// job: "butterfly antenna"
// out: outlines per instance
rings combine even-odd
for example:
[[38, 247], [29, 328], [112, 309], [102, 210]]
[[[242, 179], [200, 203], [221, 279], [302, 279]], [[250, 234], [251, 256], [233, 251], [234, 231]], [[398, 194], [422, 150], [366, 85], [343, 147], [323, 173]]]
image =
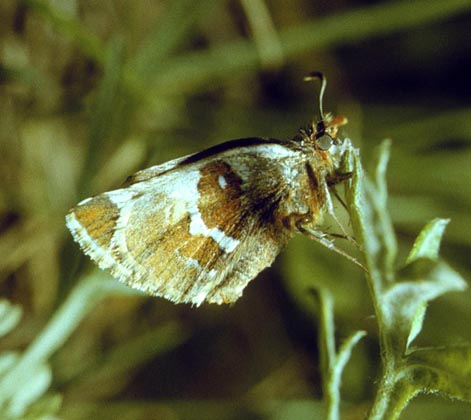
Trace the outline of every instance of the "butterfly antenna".
[[320, 120], [324, 122], [323, 102], [323, 98], [327, 83], [327, 82], [326, 78], [322, 72], [319, 72], [315, 71], [310, 73], [305, 77], [304, 76], [304, 81], [311, 82], [309, 81], [320, 80], [321, 82], [321, 86], [319, 96], [319, 108]]

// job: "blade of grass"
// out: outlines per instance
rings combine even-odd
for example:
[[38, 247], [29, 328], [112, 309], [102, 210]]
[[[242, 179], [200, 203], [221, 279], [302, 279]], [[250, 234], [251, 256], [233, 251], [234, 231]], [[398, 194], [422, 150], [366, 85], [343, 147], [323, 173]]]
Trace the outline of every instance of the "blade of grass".
[[281, 65], [283, 60], [283, 51], [279, 42], [278, 35], [265, 2], [262, 0], [240, 0], [241, 4], [245, 11], [261, 61], [264, 67], [277, 66]]
[[[293, 58], [311, 50], [335, 46], [401, 31], [437, 21], [443, 20], [471, 9], [471, 3], [467, 0], [450, 0], [446, 2], [439, 0], [414, 0], [410, 1], [390, 2], [337, 14], [305, 23], [279, 32], [279, 39], [285, 59]], [[165, 92], [179, 92], [195, 90], [209, 84], [219, 83], [238, 74], [243, 74], [260, 66], [260, 57], [255, 44], [250, 41], [238, 41], [201, 52], [194, 52], [173, 58], [162, 65], [160, 72], [155, 74], [152, 91]], [[265, 57], [271, 59], [277, 57]]]
[[81, 190], [86, 189], [96, 171], [99, 164], [99, 159], [107, 137], [113, 126], [112, 122], [116, 120], [117, 104], [124, 60], [124, 48], [123, 39], [118, 36], [112, 39], [106, 52], [104, 71], [104, 76], [99, 87], [96, 99], [90, 111], [90, 122], [89, 145], [86, 162], [83, 172], [83, 176], [80, 177], [81, 185]]
[[159, 70], [161, 64], [163, 59], [172, 53], [174, 49], [181, 45], [188, 35], [190, 31], [202, 18], [210, 13], [212, 9], [218, 2], [211, 0], [201, 0], [197, 2], [190, 0], [177, 0], [179, 1], [168, 2], [168, 9], [158, 21], [154, 28], [147, 37], [143, 47], [138, 52], [134, 58], [129, 61], [127, 69], [141, 84], [144, 84], [152, 78], [155, 72]]
[[57, 31], [65, 35], [80, 47], [83, 52], [97, 62], [103, 65], [103, 58], [105, 55], [105, 49], [100, 39], [92, 34], [83, 24], [76, 19], [68, 16], [53, 7], [54, 3], [52, 2], [45, 2], [38, 0], [24, 0], [25, 4], [29, 7], [33, 9], [50, 22]]

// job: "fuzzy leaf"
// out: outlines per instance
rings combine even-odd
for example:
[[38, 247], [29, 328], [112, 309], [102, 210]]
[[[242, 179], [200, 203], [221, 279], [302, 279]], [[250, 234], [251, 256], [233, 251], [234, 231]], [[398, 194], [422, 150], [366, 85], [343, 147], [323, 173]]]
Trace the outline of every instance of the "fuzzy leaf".
[[336, 360], [335, 369], [338, 373], [339, 379], [346, 365], [350, 358], [353, 348], [361, 339], [367, 335], [366, 331], [359, 330], [351, 334], [342, 344], [339, 349]]
[[40, 398], [46, 391], [49, 387], [52, 379], [52, 373], [50, 367], [46, 364], [40, 364], [30, 374], [28, 380], [28, 384], [16, 392], [9, 401], [6, 411], [7, 416], [15, 417], [24, 415], [27, 411], [29, 406]]
[[391, 283], [394, 279], [393, 267], [397, 251], [396, 239], [387, 206], [386, 168], [389, 157], [390, 141], [384, 141], [379, 149], [375, 169], [375, 179], [373, 180], [366, 176], [362, 167], [358, 149], [348, 148], [343, 164], [343, 171], [352, 172], [351, 188], [347, 189], [347, 200], [350, 210], [350, 215], [355, 236], [363, 248], [369, 274], [374, 288], [379, 290]]
[[405, 267], [405, 269], [398, 273], [400, 280], [387, 290], [382, 298], [382, 305], [384, 316], [384, 320], [394, 336], [399, 351], [404, 352], [421, 330], [427, 303], [439, 296], [450, 291], [463, 291], [467, 285], [460, 275], [445, 263], [441, 261], [434, 261], [427, 258], [421, 258]]
[[411, 326], [410, 329], [409, 334], [407, 338], [406, 349], [408, 349], [410, 345], [422, 330], [424, 320], [427, 307], [427, 303], [425, 300], [420, 303], [422, 304], [417, 305], [417, 308], [416, 312], [412, 318]]
[[438, 258], [439, 247], [446, 227], [449, 222], [449, 219], [444, 219], [436, 218], [426, 225], [418, 236], [406, 260], [406, 264], [409, 264], [420, 258], [428, 258], [434, 260]]
[[452, 398], [456, 398], [464, 401], [471, 402], [471, 345], [458, 346], [443, 348], [430, 348], [414, 350], [408, 355], [407, 362], [410, 377], [417, 387], [428, 393], [433, 393], [438, 392], [446, 395]]

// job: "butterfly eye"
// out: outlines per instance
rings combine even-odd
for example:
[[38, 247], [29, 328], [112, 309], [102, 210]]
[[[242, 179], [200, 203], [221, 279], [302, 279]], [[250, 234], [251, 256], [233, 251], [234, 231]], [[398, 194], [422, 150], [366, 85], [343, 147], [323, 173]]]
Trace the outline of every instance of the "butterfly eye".
[[329, 150], [333, 144], [334, 142], [333, 138], [326, 134], [325, 134], [318, 138], [317, 141], [317, 145], [320, 150], [325, 151]]

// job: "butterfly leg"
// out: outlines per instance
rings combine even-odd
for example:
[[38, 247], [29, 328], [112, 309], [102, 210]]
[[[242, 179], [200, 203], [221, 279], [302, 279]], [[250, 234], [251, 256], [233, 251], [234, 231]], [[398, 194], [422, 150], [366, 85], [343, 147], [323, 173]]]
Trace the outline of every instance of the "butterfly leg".
[[313, 229], [301, 223], [297, 223], [297, 228], [300, 232], [324, 246], [328, 249], [337, 253], [341, 255], [352, 262], [357, 265], [366, 272], [368, 272], [367, 268], [354, 257], [343, 250], [337, 247], [332, 240], [328, 239], [327, 234], [323, 232]]
[[324, 181], [320, 183], [325, 201], [325, 205], [328, 213], [333, 219], [341, 231], [341, 235], [331, 235], [336, 236], [346, 239], [350, 242], [357, 248], [361, 249], [361, 247], [357, 241], [349, 234], [347, 232], [345, 228], [336, 215], [335, 212], [331, 196], [331, 191], [342, 205], [345, 208], [347, 208], [345, 204], [333, 187], [329, 188], [329, 183]]

